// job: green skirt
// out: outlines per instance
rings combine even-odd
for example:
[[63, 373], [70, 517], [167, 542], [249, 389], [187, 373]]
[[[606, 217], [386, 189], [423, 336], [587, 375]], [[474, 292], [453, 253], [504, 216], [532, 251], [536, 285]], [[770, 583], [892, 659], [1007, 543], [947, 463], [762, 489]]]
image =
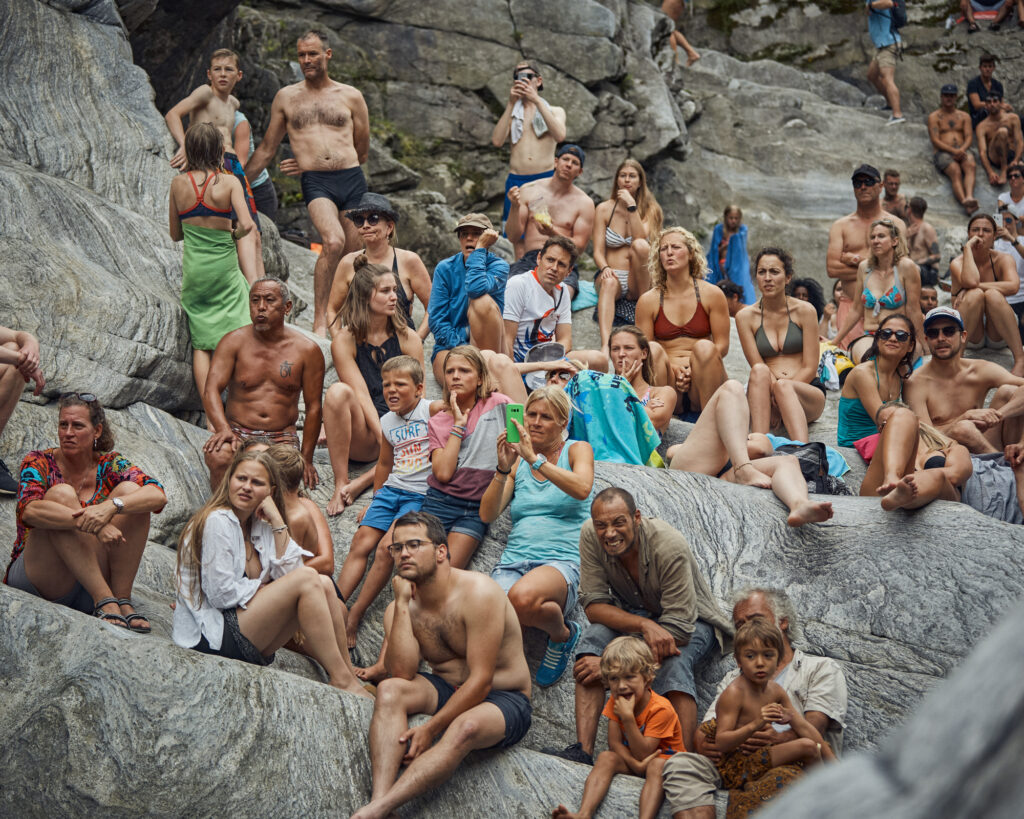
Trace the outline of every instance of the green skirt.
[[184, 242], [183, 271], [181, 293], [182, 305], [188, 317], [193, 348], [200, 350], [214, 350], [224, 334], [251, 323], [248, 303], [249, 287], [238, 265], [237, 252], [230, 231], [183, 224]]

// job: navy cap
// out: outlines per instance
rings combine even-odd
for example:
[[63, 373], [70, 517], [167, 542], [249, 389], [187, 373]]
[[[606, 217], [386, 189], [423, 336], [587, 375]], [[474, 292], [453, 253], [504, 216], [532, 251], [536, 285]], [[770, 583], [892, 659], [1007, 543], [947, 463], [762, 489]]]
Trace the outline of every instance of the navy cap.
[[564, 143], [556, 150], [556, 158], [568, 153], [575, 155], [579, 160], [582, 167], [585, 163], [585, 151], [579, 146], [572, 143]]
[[958, 92], [957, 84], [950, 83], [942, 85], [940, 93], [944, 95], [950, 94], [951, 95], [956, 95]]
[[851, 177], [852, 180], [865, 176], [870, 178], [877, 182], [881, 182], [881, 176], [878, 170], [873, 166], [866, 164], [862, 164], [854, 171]]

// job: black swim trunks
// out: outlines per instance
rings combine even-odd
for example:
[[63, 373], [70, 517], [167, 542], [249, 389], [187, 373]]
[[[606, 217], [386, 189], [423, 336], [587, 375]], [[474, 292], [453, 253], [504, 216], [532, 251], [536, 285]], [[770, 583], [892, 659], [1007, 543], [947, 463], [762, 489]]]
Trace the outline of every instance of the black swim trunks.
[[301, 186], [304, 200], [307, 206], [316, 198], [328, 198], [341, 211], [354, 207], [367, 191], [367, 184], [361, 167], [330, 171], [304, 171], [301, 177]]
[[[507, 748], [519, 742], [526, 734], [532, 722], [532, 706], [529, 698], [517, 691], [492, 690], [482, 701], [496, 705], [502, 713], [505, 723], [505, 738], [491, 747], [496, 748]], [[441, 709], [455, 692], [456, 688], [439, 676], [428, 672], [421, 672], [421, 676], [428, 680], [436, 689], [438, 697], [435, 713]]]

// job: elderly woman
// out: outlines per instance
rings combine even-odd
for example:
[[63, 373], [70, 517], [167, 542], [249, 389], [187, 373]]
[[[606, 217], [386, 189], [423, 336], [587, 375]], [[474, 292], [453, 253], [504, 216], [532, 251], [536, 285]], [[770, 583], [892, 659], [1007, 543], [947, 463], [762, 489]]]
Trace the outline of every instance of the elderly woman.
[[589, 516], [589, 503], [594, 481], [594, 455], [589, 443], [564, 439], [571, 406], [565, 393], [559, 386], [545, 386], [531, 393], [525, 408], [525, 426], [513, 420], [520, 441], [510, 444], [506, 430], [498, 434], [498, 467], [480, 502], [480, 518], [490, 524], [509, 505], [512, 527], [504, 552], [491, 575], [507, 592], [522, 625], [536, 627], [548, 633], [547, 648], [536, 678], [538, 686], [554, 685], [570, 662], [581, 632], [580, 626], [564, 617], [576, 605], [579, 580], [579, 531]]
[[[355, 272], [355, 261], [364, 254], [371, 264], [388, 268], [394, 273], [399, 285], [396, 291], [399, 313], [410, 327], [414, 326], [412, 319], [413, 298], [418, 297], [426, 312], [428, 307], [431, 291], [431, 279], [420, 256], [413, 251], [400, 249], [394, 246], [399, 215], [387, 198], [379, 194], [366, 192], [355, 207], [344, 214], [354, 224], [364, 245], [364, 249], [347, 254], [339, 261], [328, 300], [327, 319], [333, 335], [340, 329], [334, 320], [343, 309]], [[429, 332], [429, 314], [425, 314], [417, 333], [422, 341]]]
[[17, 510], [17, 536], [5, 580], [12, 587], [98, 617], [118, 627], [147, 634], [152, 628], [146, 618], [135, 610], [131, 598], [133, 584], [147, 540], [151, 514], [163, 509], [167, 499], [160, 484], [113, 450], [114, 436], [97, 397], [86, 392], [63, 395], [58, 403], [58, 448], [31, 451], [22, 461]]

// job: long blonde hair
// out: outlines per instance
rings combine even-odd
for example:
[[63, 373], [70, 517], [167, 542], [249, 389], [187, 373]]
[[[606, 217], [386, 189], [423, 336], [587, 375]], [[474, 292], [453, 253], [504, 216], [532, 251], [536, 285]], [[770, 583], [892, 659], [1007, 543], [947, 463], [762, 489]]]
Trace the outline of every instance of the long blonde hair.
[[613, 203], [617, 201], [618, 183], [618, 177], [623, 168], [630, 167], [637, 171], [640, 181], [640, 185], [635, 198], [638, 214], [643, 222], [648, 226], [648, 236], [658, 233], [662, 229], [663, 212], [653, 193], [649, 190], [645, 171], [639, 161], [631, 158], [623, 160], [617, 168], [612, 181], [611, 193], [608, 199]]
[[[490, 396], [496, 389], [495, 385], [489, 372], [485, 361], [479, 349], [472, 345], [459, 345], [447, 351], [444, 361], [443, 370], [449, 357], [453, 355], [458, 355], [468, 360], [476, 371], [479, 381], [476, 391], [476, 400], [483, 400]], [[451, 394], [447, 384], [446, 378], [442, 377], [442, 399], [445, 405], [451, 406]]]
[[[906, 239], [893, 220], [888, 218], [882, 218], [872, 222], [869, 229], [869, 233], [873, 231], [874, 227], [880, 225], [886, 228], [891, 239], [896, 239], [897, 241], [893, 251], [893, 264], [894, 270], [902, 258], [908, 256], [908, 247]], [[875, 253], [872, 250], [869, 255], [868, 262], [869, 268], [873, 269], [879, 266], [879, 261]]]
[[660, 260], [660, 247], [665, 236], [672, 233], [680, 234], [689, 252], [689, 274], [695, 281], [704, 278], [707, 268], [707, 264], [702, 247], [694, 235], [681, 226], [673, 226], [661, 230], [651, 243], [648, 266], [654, 287], [665, 293], [667, 288], [667, 274]]
[[255, 461], [266, 469], [271, 486], [271, 496], [287, 526], [288, 520], [282, 490], [282, 482], [277, 463], [267, 451], [240, 450], [234, 457], [222, 480], [211, 497], [192, 517], [183, 529], [179, 538], [177, 550], [177, 580], [180, 589], [182, 569], [189, 568], [191, 577], [188, 594], [194, 605], [202, 605], [201, 573], [205, 526], [210, 514], [219, 509], [230, 509], [229, 492], [230, 481], [240, 464], [247, 461]]
[[[394, 277], [396, 287], [402, 287], [399, 276], [385, 266], [370, 263], [365, 253], [358, 256], [353, 262], [354, 274], [344, 303], [335, 320], [352, 333], [356, 344], [365, 343], [373, 316], [370, 301], [380, 279], [385, 275]], [[404, 337], [408, 327], [401, 311], [397, 310], [387, 319], [393, 334]]]

